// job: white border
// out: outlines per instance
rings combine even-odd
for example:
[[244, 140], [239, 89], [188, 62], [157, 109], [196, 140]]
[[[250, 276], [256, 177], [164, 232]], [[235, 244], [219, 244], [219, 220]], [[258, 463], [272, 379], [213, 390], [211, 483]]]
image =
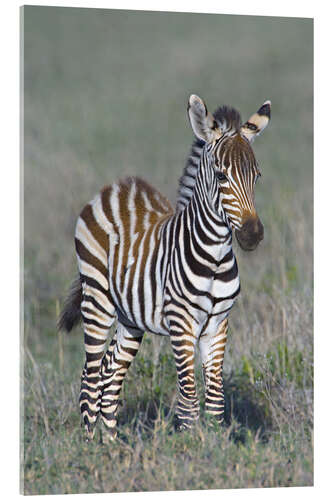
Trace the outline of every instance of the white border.
[[[56, 6], [73, 7], [96, 8], [131, 10], [153, 10], [158, 11], [181, 12], [215, 13], [245, 15], [275, 16], [302, 17], [313, 17], [316, 9], [312, 2], [297, 1], [289, 2], [285, 0], [277, 2], [271, 2], [260, 0], [251, 3], [244, 0], [233, 2], [223, 2], [214, 0], [208, 3], [204, 3], [198, 0], [160, 0], [156, 1], [142, 0], [123, 0], [121, 3], [114, 0], [106, 0], [86, 1], [82, 0], [54, 1], [47, 2], [43, 1], [30, 1], [25, 5], [37, 5]], [[24, 5], [24, 4], [17, 2], [17, 5]]]
[[[209, 4], [196, 1], [125, 1], [121, 5], [121, 9], [150, 10], [185, 12], [205, 12], [230, 14], [298, 17], [315, 17], [315, 268], [315, 417], [315, 488], [308, 488], [205, 491], [207, 498], [263, 498], [276, 498], [282, 495], [294, 499], [298, 494], [305, 498], [327, 498], [332, 489], [331, 480], [332, 433], [331, 428], [332, 413], [330, 407], [332, 389], [330, 369], [332, 363], [332, 328], [329, 315], [331, 308], [331, 288], [332, 250], [330, 234], [332, 225], [329, 204], [332, 198], [332, 162], [330, 133], [332, 80], [329, 70], [332, 62], [331, 14], [328, 2], [292, 2], [288, 1], [270, 2], [259, 0], [252, 2], [240, 0], [236, 2], [218, 2], [214, 0]], [[9, 498], [18, 497], [19, 479], [18, 390], [19, 386], [18, 365], [19, 339], [19, 269], [19, 108], [19, 10], [20, 2], [14, 0], [1, 6], [1, 94], [2, 100], [1, 138], [1, 170], [2, 178], [0, 199], [2, 203], [1, 260], [3, 270], [1, 291], [2, 321], [1, 388], [2, 472], [2, 492]], [[114, 1], [73, 1], [37, 2], [31, 1], [27, 5], [45, 5], [99, 8], [119, 8], [119, 3]], [[113, 494], [112, 498], [136, 498], [157, 496], [157, 493]], [[173, 498], [183, 497], [194, 498], [202, 492], [186, 492], [171, 493]], [[160, 492], [158, 497], [166, 497], [171, 492]], [[89, 498], [101, 498], [90, 493]], [[75, 495], [76, 500], [82, 495]]]

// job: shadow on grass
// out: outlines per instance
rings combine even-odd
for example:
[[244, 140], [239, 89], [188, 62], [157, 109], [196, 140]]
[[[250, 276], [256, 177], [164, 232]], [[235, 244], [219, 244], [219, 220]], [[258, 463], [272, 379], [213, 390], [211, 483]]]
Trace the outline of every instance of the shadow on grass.
[[247, 378], [240, 376], [233, 376], [231, 373], [224, 381], [225, 403], [225, 425], [230, 426], [232, 421], [236, 421], [240, 427], [235, 436], [233, 436], [235, 441], [243, 441], [248, 430], [258, 435], [259, 439], [263, 441], [267, 441], [269, 431], [272, 430], [273, 425], [270, 405], [267, 399]]
[[157, 422], [161, 419], [169, 421], [173, 418], [174, 412], [174, 408], [164, 403], [160, 398], [153, 395], [146, 394], [139, 400], [135, 400], [123, 401], [119, 412], [118, 421], [119, 427], [123, 425], [130, 424], [136, 426], [138, 422], [143, 423], [146, 428], [152, 430], [154, 429]]
[[[232, 431], [230, 435], [234, 442], [244, 442], [249, 432], [257, 434], [259, 440], [266, 442], [268, 437], [268, 433], [272, 428], [272, 418], [269, 403], [262, 393], [258, 390], [245, 377], [233, 376], [232, 374], [224, 379], [225, 405], [225, 416], [223, 427], [228, 427], [233, 426], [235, 430]], [[140, 427], [144, 429], [147, 438], [152, 435], [161, 421], [164, 421], [170, 433], [176, 432], [175, 421], [175, 405], [166, 404], [158, 397], [152, 395], [146, 394], [139, 400], [129, 400], [123, 403], [119, 413], [118, 424], [118, 428], [121, 434], [121, 428], [130, 424], [135, 431]], [[204, 426], [209, 425], [209, 419], [205, 418], [203, 409], [200, 416], [200, 421]]]

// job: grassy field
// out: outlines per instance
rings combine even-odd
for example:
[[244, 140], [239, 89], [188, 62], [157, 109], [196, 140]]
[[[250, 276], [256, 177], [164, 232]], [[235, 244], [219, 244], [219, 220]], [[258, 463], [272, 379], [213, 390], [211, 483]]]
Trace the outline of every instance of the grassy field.
[[[312, 20], [275, 18], [24, 7], [24, 332], [22, 348], [24, 394], [22, 401], [22, 491], [27, 494], [77, 493], [313, 485], [313, 256], [312, 97]], [[203, 417], [193, 430], [178, 434], [172, 429], [176, 392], [176, 372], [168, 339], [146, 335], [141, 349], [125, 381], [119, 420], [119, 439], [112, 445], [104, 443], [100, 429], [92, 443], [85, 443], [78, 407], [79, 386], [84, 354], [81, 328], [66, 336], [56, 331], [56, 319], [60, 304], [76, 272], [73, 238], [75, 220], [82, 207], [101, 187], [122, 175], [137, 174], [147, 179], [175, 203], [178, 181], [193, 138], [186, 114], [187, 98], [193, 92], [203, 97], [211, 110], [224, 103], [236, 106], [245, 120], [267, 99], [272, 100], [272, 122], [254, 147], [263, 176], [256, 189], [257, 210], [265, 227], [265, 239], [255, 253], [244, 254], [235, 243], [243, 291], [232, 312], [225, 361], [226, 424], [220, 430]], [[202, 402], [201, 372], [197, 362], [198, 387]]]

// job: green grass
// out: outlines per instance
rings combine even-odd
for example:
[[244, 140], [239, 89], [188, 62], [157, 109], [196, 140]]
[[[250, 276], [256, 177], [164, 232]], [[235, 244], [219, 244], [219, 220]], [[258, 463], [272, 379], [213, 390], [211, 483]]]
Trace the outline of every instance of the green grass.
[[[22, 490], [27, 494], [72, 493], [313, 485], [313, 357], [312, 58], [312, 21], [303, 19], [266, 18], [25, 7], [24, 184], [24, 343], [21, 350], [24, 363]], [[75, 220], [83, 205], [104, 185], [123, 175], [134, 174], [144, 177], [175, 202], [178, 180], [193, 138], [186, 115], [187, 98], [192, 91], [203, 97], [211, 110], [224, 103], [236, 106], [245, 120], [268, 98], [272, 101], [272, 123], [253, 146], [263, 175], [256, 188], [256, 207], [265, 227], [265, 239], [253, 254], [242, 253], [235, 243], [243, 291], [230, 316], [230, 330], [225, 357], [226, 420], [221, 430], [202, 414], [195, 429], [181, 434], [174, 432], [173, 421], [176, 393], [176, 372], [168, 339], [146, 336], [125, 381], [119, 417], [119, 439], [113, 444], [106, 443], [100, 427], [93, 442], [85, 443], [78, 407], [80, 376], [84, 360], [83, 337], [80, 327], [69, 336], [57, 333], [55, 324], [60, 302], [76, 272], [73, 239]], [[198, 393], [204, 402], [199, 359], [197, 365]]]

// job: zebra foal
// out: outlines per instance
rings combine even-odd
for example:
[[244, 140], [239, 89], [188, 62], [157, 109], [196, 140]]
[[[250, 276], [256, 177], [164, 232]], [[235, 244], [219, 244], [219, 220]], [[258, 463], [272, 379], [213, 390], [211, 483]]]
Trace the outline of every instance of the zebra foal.
[[[191, 95], [188, 104], [188, 116], [196, 138], [179, 184], [179, 195], [175, 211], [164, 196], [142, 179], [134, 177], [126, 178], [106, 187], [89, 203], [83, 208], [76, 225], [75, 242], [79, 271], [79, 276], [65, 304], [58, 326], [69, 331], [82, 317], [86, 358], [81, 380], [80, 407], [88, 438], [92, 438], [98, 416], [102, 419], [112, 440], [116, 435], [116, 418], [122, 381], [139, 348], [145, 331], [170, 337], [177, 371], [179, 395], [176, 412], [177, 427], [188, 428], [199, 416], [199, 403], [196, 391], [194, 371], [195, 347], [200, 349], [205, 386], [205, 410], [222, 423], [224, 408], [222, 369], [227, 333], [229, 313], [240, 290], [237, 262], [232, 248], [232, 228], [241, 247], [245, 250], [254, 250], [263, 237], [263, 226], [256, 212], [254, 201], [254, 186], [260, 174], [251, 144], [267, 125], [270, 118], [271, 101], [267, 101], [243, 124], [240, 115], [235, 109], [225, 106], [218, 108], [214, 114], [209, 113], [204, 102], [197, 95]], [[116, 333], [108, 344], [109, 329], [117, 319]]]

